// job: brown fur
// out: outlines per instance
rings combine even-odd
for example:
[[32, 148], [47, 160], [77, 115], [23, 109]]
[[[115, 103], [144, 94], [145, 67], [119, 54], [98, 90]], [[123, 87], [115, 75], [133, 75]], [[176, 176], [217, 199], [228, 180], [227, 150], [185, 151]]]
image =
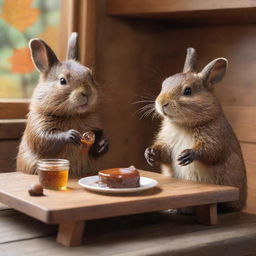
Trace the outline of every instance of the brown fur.
[[[90, 70], [72, 59], [62, 62], [58, 61], [56, 56], [49, 47], [41, 40], [35, 39], [30, 42], [31, 53], [34, 63], [41, 73], [39, 82], [34, 91], [31, 101], [26, 128], [20, 144], [17, 159], [17, 170], [31, 174], [35, 174], [37, 160], [45, 158], [61, 158], [68, 159], [71, 165], [70, 176], [80, 176], [94, 173], [95, 170], [91, 164], [91, 151], [89, 156], [81, 154], [79, 145], [82, 134], [88, 129], [96, 132], [96, 143], [106, 143], [103, 137], [101, 120], [99, 115], [100, 97], [99, 87], [94, 81]], [[69, 42], [69, 48], [67, 56], [76, 57], [75, 51], [77, 37], [73, 33]], [[67, 85], [60, 84], [60, 77], [64, 77], [67, 81]], [[106, 149], [101, 152], [106, 152]]]
[[[230, 125], [225, 117], [219, 102], [215, 96], [213, 90], [213, 85], [221, 80], [225, 74], [227, 63], [226, 59], [220, 58], [215, 60], [206, 66], [200, 73], [196, 73], [194, 69], [196, 57], [195, 49], [189, 48], [184, 69], [184, 73], [177, 74], [168, 78], [163, 82], [162, 89], [155, 102], [157, 111], [163, 119], [161, 127], [154, 143], [150, 148], [146, 149], [145, 156], [150, 165], [162, 165], [162, 171], [174, 177], [188, 179], [206, 183], [235, 186], [239, 188], [240, 192], [240, 198], [238, 202], [228, 203], [225, 206], [234, 210], [240, 210], [245, 206], [247, 193], [246, 171], [239, 143]], [[192, 95], [184, 95], [185, 88], [191, 87]]]

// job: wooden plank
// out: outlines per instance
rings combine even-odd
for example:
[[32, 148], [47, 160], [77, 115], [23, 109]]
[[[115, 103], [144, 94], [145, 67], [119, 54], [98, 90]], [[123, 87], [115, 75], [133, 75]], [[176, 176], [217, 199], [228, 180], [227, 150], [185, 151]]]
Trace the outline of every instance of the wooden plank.
[[67, 41], [69, 37], [72, 32], [78, 32], [79, 48], [79, 61], [83, 64], [91, 68], [95, 63], [95, 56], [96, 26], [96, 9], [97, 1], [93, 0], [63, 0], [62, 3], [61, 21], [65, 24], [62, 27], [60, 31], [62, 34], [61, 36], [65, 38], [64, 43], [62, 41], [60, 46], [61, 50], [61, 59], [65, 59], [66, 48], [67, 46]]
[[82, 241], [82, 237], [84, 229], [85, 222], [83, 221], [79, 221], [77, 222], [71, 222], [61, 223], [59, 226], [59, 228], [57, 238], [57, 242], [63, 245], [68, 247], [72, 246], [76, 246], [80, 245]]
[[152, 0], [134, 0], [123, 2], [116, 0], [108, 0], [107, 5], [107, 12], [111, 15], [150, 18], [160, 18], [172, 26], [200, 25], [233, 24], [246, 24], [255, 23], [256, 6], [254, 2], [246, 0], [236, 0], [223, 2], [216, 0], [211, 1], [197, 0], [190, 0], [192, 1], [183, 0], [179, 1], [165, 0], [156, 1]]
[[97, 18], [96, 20], [97, 8], [97, 1], [93, 0], [80, 0], [79, 13], [78, 31], [79, 35], [80, 55], [80, 62], [85, 65], [92, 69], [95, 64], [96, 46], [96, 26]]
[[252, 106], [225, 106], [223, 107], [227, 118], [230, 122], [237, 136], [240, 141], [245, 142], [256, 143], [256, 135], [255, 131], [256, 123], [256, 107]]
[[0, 140], [3, 139], [20, 139], [25, 128], [26, 120], [27, 119], [2, 119], [4, 120], [0, 120]]
[[[32, 183], [38, 182], [38, 176], [34, 175], [28, 175], [21, 173], [4, 173], [0, 175], [0, 201], [9, 206], [47, 223], [60, 223], [74, 221], [95, 219], [102, 218], [162, 210], [164, 209], [185, 207], [216, 203], [219, 202], [234, 201], [238, 199], [238, 189], [233, 187], [202, 184], [184, 180], [178, 180], [155, 173], [140, 171], [141, 175], [155, 179], [159, 182], [158, 187], [152, 189], [135, 195], [129, 195], [125, 196], [116, 194], [115, 196], [111, 196], [87, 191], [78, 185], [77, 180], [70, 180], [66, 191], [45, 190], [45, 196], [41, 197], [30, 197], [27, 191], [27, 187]], [[15, 183], [11, 182], [15, 179]]]
[[[101, 256], [105, 255], [122, 256], [131, 255], [135, 256], [150, 255], [174, 255], [185, 256], [199, 255], [212, 256], [219, 255], [228, 256], [253, 255], [256, 251], [255, 245], [256, 241], [256, 217], [251, 215], [241, 214], [227, 214], [220, 216], [220, 223], [216, 226], [209, 227], [196, 224], [193, 216], [179, 216], [166, 213], [154, 213], [133, 216], [93, 221], [89, 222], [87, 228], [88, 233], [86, 238], [88, 242], [79, 247], [66, 249], [68, 248], [56, 244], [53, 236], [26, 240], [0, 244], [0, 249], [3, 254], [7, 256], [16, 255], [21, 252], [27, 256], [35, 255], [40, 256], [47, 254], [57, 256], [82, 255], [94, 255]], [[35, 228], [40, 229], [36, 224]]]
[[213, 0], [209, 1], [201, 0], [189, 0], [191, 1], [183, 0], [176, 1], [168, 0], [161, 0], [157, 1], [153, 0], [131, 0], [127, 1], [113, 0], [107, 0], [107, 10], [109, 14], [114, 15], [125, 15], [148, 14], [162, 14], [178, 12], [191, 11], [216, 10], [224, 10], [229, 9], [236, 10], [234, 9], [255, 8], [256, 6], [255, 1], [247, 0], [237, 0], [225, 1]]
[[[67, 42], [69, 35], [73, 32], [78, 32], [79, 48], [79, 60], [82, 64], [87, 66], [91, 68], [95, 63], [95, 56], [96, 28], [96, 9], [97, 1], [91, 0], [62, 0], [62, 6], [61, 19], [66, 26], [62, 26], [65, 27], [61, 29], [62, 34], [64, 34]], [[65, 59], [65, 56], [67, 44], [65, 41], [61, 46], [61, 59]]]
[[242, 150], [245, 162], [247, 174], [248, 192], [247, 203], [244, 211], [249, 213], [253, 213], [256, 214], [256, 185], [255, 187], [256, 181], [256, 171], [255, 173], [256, 167], [256, 157], [255, 159], [256, 151], [256, 146], [255, 144], [251, 144], [241, 143]]
[[67, 0], [63, 0], [59, 3], [61, 3], [60, 22], [61, 25], [59, 29], [59, 37], [63, 39], [64, 40], [59, 40], [58, 48], [60, 49], [59, 58], [61, 60], [65, 60], [66, 57], [67, 47], [68, 38], [70, 34], [73, 30], [70, 31], [70, 24], [72, 21], [72, 8], [70, 8], [70, 4], [74, 2], [72, 1]]
[[16, 158], [18, 150], [19, 142], [19, 140], [0, 140], [0, 173], [5, 172], [12, 172], [16, 170]]
[[16, 211], [10, 209], [0, 210], [0, 228], [3, 235], [0, 236], [0, 244], [8, 242], [8, 243], [20, 240], [26, 239], [30, 239], [55, 234], [57, 230], [57, 226], [53, 225], [47, 225]]
[[0, 119], [24, 119], [26, 116], [28, 112], [29, 102], [29, 100], [25, 99], [10, 99], [12, 100], [6, 99], [1, 99], [0, 102]]

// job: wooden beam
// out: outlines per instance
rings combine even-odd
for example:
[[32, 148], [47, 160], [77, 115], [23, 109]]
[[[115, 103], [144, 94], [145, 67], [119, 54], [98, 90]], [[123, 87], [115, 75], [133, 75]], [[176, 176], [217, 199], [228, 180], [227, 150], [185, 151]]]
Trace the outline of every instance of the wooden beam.
[[224, 10], [233, 9], [231, 10], [250, 8], [256, 8], [256, 2], [249, 0], [235, 0], [225, 1], [213, 0], [209, 1], [201, 0], [181, 0], [177, 1], [169, 0], [131, 0], [127, 1], [113, 0], [107, 0], [107, 10], [109, 14], [114, 15], [125, 15], [148, 14], [162, 14], [180, 12], [196, 11], [217, 10]]
[[247, 179], [247, 194], [248, 192], [247, 198], [247, 202], [246, 206], [244, 210], [245, 212], [250, 213], [256, 214], [256, 184], [255, 186], [256, 178], [256, 171], [255, 173], [256, 167], [256, 160], [255, 156], [256, 150], [256, 144], [241, 143], [242, 152], [244, 157], [246, 167]]
[[20, 139], [25, 128], [26, 120], [27, 119], [2, 119], [4, 120], [0, 120], [0, 140], [5, 139]]
[[80, 0], [80, 6], [79, 19], [78, 26], [80, 54], [80, 62], [86, 66], [90, 68], [92, 68], [95, 63], [96, 47], [96, 9], [97, 1], [93, 0]]
[[127, 1], [113, 0], [108, 0], [107, 10], [108, 14], [118, 16], [126, 16], [148, 18], [157, 18], [164, 19], [166, 23], [170, 24], [170, 26], [199, 25], [234, 24], [251, 24], [256, 22], [256, 2], [247, 0], [235, 0], [225, 1], [213, 0], [209, 1], [201, 0], [181, 0], [177, 1], [171, 0], [131, 0]]
[[61, 14], [60, 21], [61, 19], [60, 25], [61, 23], [60, 30], [60, 35], [59, 35], [62, 40], [59, 40], [60, 54], [60, 60], [65, 60], [66, 56], [67, 46], [68, 39], [71, 33], [77, 31], [78, 17], [79, 4], [80, 0], [62, 0], [61, 3]]
[[0, 102], [0, 119], [25, 119], [28, 112], [29, 107], [29, 103], [30, 101], [26, 99], [5, 99], [1, 99]]
[[91, 67], [95, 64], [96, 26], [96, 7], [97, 1], [93, 0], [62, 0], [61, 29], [61, 38], [64, 39], [60, 41], [61, 53], [61, 59], [64, 60], [66, 55], [67, 43], [69, 37], [72, 32], [78, 32], [79, 38], [79, 61], [86, 66]]
[[19, 140], [0, 140], [0, 173], [5, 172], [14, 172], [16, 169], [16, 158], [19, 144]]

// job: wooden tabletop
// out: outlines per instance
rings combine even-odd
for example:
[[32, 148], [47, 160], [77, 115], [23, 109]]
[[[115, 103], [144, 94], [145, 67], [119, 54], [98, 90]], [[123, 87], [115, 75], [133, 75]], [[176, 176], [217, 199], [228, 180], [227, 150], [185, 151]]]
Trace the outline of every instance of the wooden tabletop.
[[219, 218], [219, 224], [215, 226], [202, 226], [197, 223], [195, 217], [191, 216], [174, 215], [167, 211], [121, 217], [110, 218], [99, 220], [88, 221], [86, 226], [87, 228], [83, 238], [84, 241], [82, 246], [70, 248], [63, 247], [55, 242], [55, 238], [57, 230], [57, 225], [48, 225], [34, 219], [0, 204], [0, 229], [2, 234], [0, 237], [0, 255], [9, 256], [17, 255], [24, 256], [43, 256], [47, 255], [56, 256], [88, 256], [92, 255], [103, 256], [133, 256], [154, 255], [191, 256], [195, 255], [214, 256], [239, 256], [244, 255], [251, 256], [256, 254], [256, 216], [240, 213], [223, 214]]
[[30, 184], [38, 182], [38, 176], [34, 175], [28, 175], [16, 172], [0, 174], [0, 202], [4, 203], [11, 207], [46, 223], [60, 223], [70, 221], [89, 220], [117, 216], [147, 212], [159, 211], [164, 209], [211, 204], [218, 202], [233, 201], [238, 199], [238, 189], [232, 187], [213, 185], [201, 184], [189, 181], [173, 179], [156, 173], [140, 171], [140, 175], [158, 180], [158, 186], [150, 190], [141, 193], [129, 195], [123, 195], [117, 194], [113, 195], [96, 193], [87, 191], [78, 185], [76, 180], [69, 180], [68, 189], [64, 191], [45, 190], [45, 196], [41, 197], [33, 197], [29, 196], [27, 189]]

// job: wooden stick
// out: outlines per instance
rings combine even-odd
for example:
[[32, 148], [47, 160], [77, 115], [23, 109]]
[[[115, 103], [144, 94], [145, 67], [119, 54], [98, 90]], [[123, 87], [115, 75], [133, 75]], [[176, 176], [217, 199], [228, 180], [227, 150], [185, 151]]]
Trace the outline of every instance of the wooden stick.
[[216, 225], [218, 221], [217, 212], [217, 204], [210, 204], [208, 205], [197, 206], [196, 209], [196, 213], [197, 221], [202, 224], [207, 225]]
[[67, 247], [80, 245], [82, 241], [83, 232], [85, 224], [85, 222], [83, 221], [77, 221], [75, 222], [71, 222], [61, 223], [59, 226], [57, 237], [57, 242]]

